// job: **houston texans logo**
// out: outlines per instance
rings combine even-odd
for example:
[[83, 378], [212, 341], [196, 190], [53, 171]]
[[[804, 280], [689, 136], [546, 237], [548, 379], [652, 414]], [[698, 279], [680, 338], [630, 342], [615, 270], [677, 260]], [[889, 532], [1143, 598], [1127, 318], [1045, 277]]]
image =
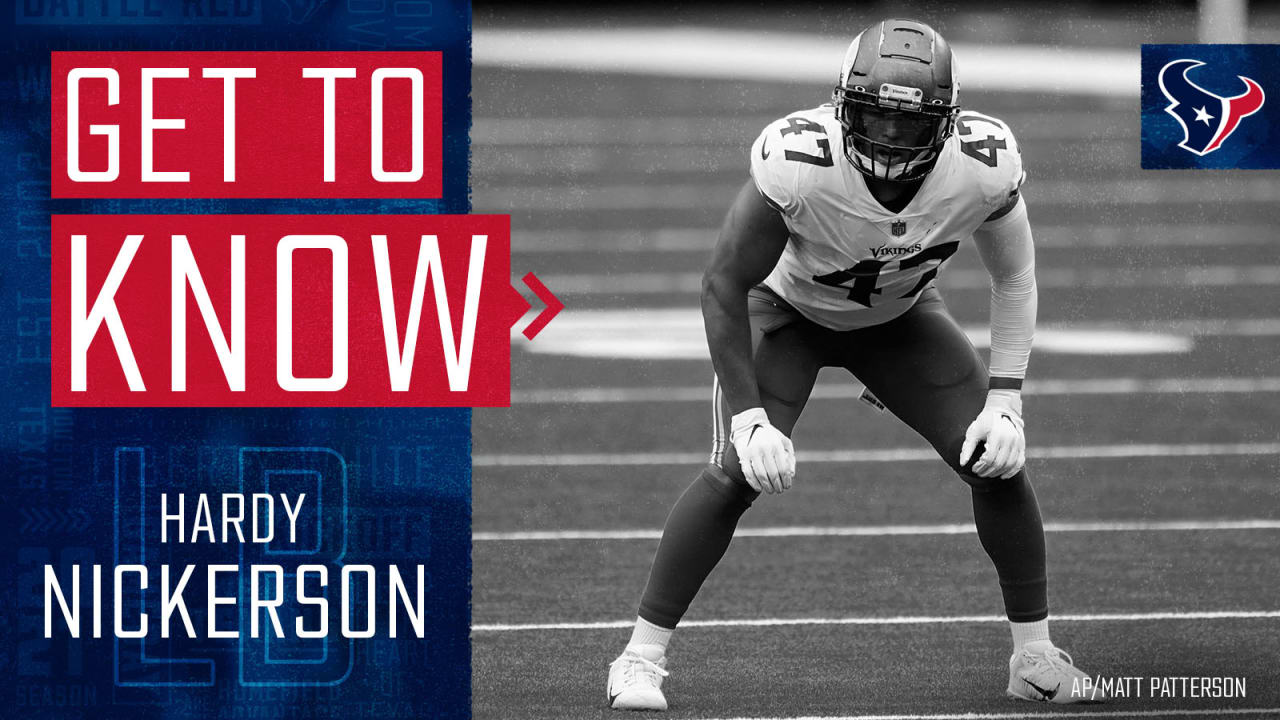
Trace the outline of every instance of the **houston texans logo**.
[[1214, 151], [1235, 131], [1241, 119], [1258, 111], [1264, 103], [1265, 95], [1261, 87], [1252, 79], [1242, 76], [1237, 76], [1246, 86], [1245, 92], [1239, 95], [1224, 98], [1198, 87], [1185, 76], [1188, 71], [1206, 63], [1190, 59], [1179, 59], [1170, 62], [1161, 69], [1158, 78], [1160, 88], [1171, 104], [1164, 110], [1178, 120], [1184, 131], [1184, 140], [1177, 146], [1197, 155], [1202, 156]]

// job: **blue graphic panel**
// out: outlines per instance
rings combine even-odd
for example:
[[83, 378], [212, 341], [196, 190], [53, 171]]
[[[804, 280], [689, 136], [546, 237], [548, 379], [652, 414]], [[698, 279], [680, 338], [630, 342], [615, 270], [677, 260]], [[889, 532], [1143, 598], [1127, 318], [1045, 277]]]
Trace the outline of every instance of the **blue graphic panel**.
[[[61, 213], [467, 213], [470, 6], [467, 2], [347, 2], [343, 0], [130, 0], [110, 3], [21, 0], [0, 13], [6, 71], [0, 78], [0, 187], [6, 243], [0, 292], [7, 322], [0, 323], [5, 389], [0, 451], [6, 469], [3, 526], [5, 564], [3, 649], [12, 687], [0, 715], [27, 718], [461, 718], [469, 716], [470, 412], [464, 409], [62, 409], [49, 407], [49, 215]], [[50, 66], [52, 50], [444, 50], [444, 197], [427, 201], [331, 200], [50, 200]], [[223, 495], [273, 495], [276, 536], [265, 542], [224, 542]], [[72, 568], [79, 566], [79, 637], [72, 637], [57, 601], [52, 604], [51, 637], [45, 638], [44, 566], [53, 567], [63, 592], [73, 601]], [[417, 638], [404, 602], [393, 598], [388, 568], [397, 565], [411, 599], [423, 565], [425, 637]], [[136, 629], [147, 614], [147, 638], [114, 637], [116, 565], [145, 565], [146, 573], [122, 573], [119, 606], [123, 630]], [[344, 638], [339, 631], [343, 596], [357, 630], [372, 609], [378, 628], [375, 638]], [[330, 633], [325, 639], [296, 637], [294, 627], [320, 628], [320, 607], [299, 599], [326, 600]], [[93, 567], [101, 568], [100, 638], [94, 634]], [[290, 536], [281, 496], [303, 496]], [[209, 595], [217, 596], [213, 629], [240, 632], [232, 638], [209, 637]], [[184, 497], [183, 520], [162, 521], [161, 496], [173, 514], [177, 497]], [[266, 505], [246, 508], [238, 527], [247, 534]], [[206, 496], [214, 542], [196, 520]], [[361, 572], [341, 573], [368, 565], [376, 575], [371, 595]], [[398, 622], [396, 639], [386, 632], [393, 610]], [[273, 612], [286, 637], [272, 636]], [[268, 568], [254, 585], [253, 564]], [[255, 614], [263, 635], [249, 636]], [[209, 575], [209, 566], [236, 568]], [[173, 604], [180, 593], [186, 615]]]
[[1274, 140], [1280, 127], [1280, 45], [1218, 45], [1212, 44], [1142, 45], [1141, 65], [1142, 141], [1141, 165], [1147, 169], [1203, 168], [1208, 169], [1280, 169], [1280, 148]]

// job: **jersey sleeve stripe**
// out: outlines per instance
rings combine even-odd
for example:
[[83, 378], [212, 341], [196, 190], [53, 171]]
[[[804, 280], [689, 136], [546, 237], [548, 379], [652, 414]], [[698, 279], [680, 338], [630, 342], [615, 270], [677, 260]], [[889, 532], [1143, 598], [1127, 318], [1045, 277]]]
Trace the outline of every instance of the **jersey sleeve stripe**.
[[710, 463], [718, 467], [723, 467], [724, 456], [729, 440], [728, 425], [725, 421], [725, 403], [717, 376], [713, 378], [712, 399], [713, 441], [710, 459]]

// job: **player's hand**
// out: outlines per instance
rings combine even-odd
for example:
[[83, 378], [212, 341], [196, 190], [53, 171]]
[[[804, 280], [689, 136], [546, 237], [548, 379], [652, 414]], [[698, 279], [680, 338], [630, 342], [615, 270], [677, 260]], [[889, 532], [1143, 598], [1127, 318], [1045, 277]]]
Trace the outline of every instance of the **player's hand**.
[[1025, 444], [1024, 425], [1021, 416], [1021, 403], [1019, 395], [1012, 391], [992, 391], [984, 408], [968, 427], [960, 456], [960, 466], [966, 466], [980, 442], [985, 444], [985, 450], [972, 467], [972, 473], [980, 477], [1008, 479], [1017, 474], [1025, 464]]
[[755, 491], [772, 494], [783, 492], [791, 487], [795, 471], [795, 458], [793, 444], [789, 438], [770, 424], [763, 408], [753, 408], [732, 416], [731, 438], [748, 485]]

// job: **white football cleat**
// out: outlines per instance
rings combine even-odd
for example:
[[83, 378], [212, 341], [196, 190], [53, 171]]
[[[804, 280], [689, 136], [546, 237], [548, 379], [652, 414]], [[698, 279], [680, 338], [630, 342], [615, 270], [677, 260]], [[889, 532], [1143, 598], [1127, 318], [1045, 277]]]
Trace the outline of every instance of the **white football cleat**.
[[1076, 668], [1070, 655], [1056, 647], [1048, 640], [1027, 643], [1023, 648], [1013, 654], [1009, 663], [1009, 681], [1007, 692], [1009, 697], [1025, 700], [1061, 704], [1090, 703], [1104, 702], [1109, 699], [1104, 691], [1096, 687], [1090, 676]]
[[665, 670], [666, 658], [662, 657], [655, 662], [628, 648], [611, 664], [608, 681], [608, 695], [610, 707], [619, 710], [651, 710], [664, 711], [669, 708], [661, 689], [664, 678], [670, 674]]

